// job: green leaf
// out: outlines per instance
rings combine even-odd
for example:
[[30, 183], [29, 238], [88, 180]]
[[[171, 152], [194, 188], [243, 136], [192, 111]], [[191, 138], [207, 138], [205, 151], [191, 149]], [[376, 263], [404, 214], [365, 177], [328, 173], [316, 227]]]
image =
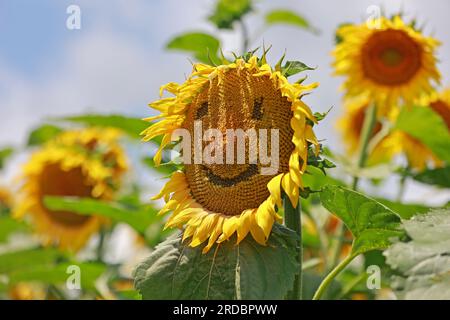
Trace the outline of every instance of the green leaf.
[[50, 266], [39, 265], [29, 269], [23, 270], [24, 269], [12, 272], [8, 275], [9, 281], [9, 285], [13, 285], [22, 282], [38, 281], [47, 284], [51, 284], [55, 285], [65, 283], [72, 274], [68, 268], [71, 266], [76, 266], [80, 268], [80, 279], [81, 289], [86, 290], [95, 290], [95, 282], [106, 270], [106, 265], [99, 263], [86, 263], [68, 262], [66, 263], [60, 263], [56, 265]]
[[220, 45], [220, 41], [213, 36], [205, 33], [197, 32], [193, 32], [191, 33], [185, 33], [177, 36], [171, 40], [169, 42], [166, 46], [168, 50], [169, 49], [185, 51], [191, 52], [196, 59], [201, 62], [207, 63], [211, 63], [211, 59], [215, 63], [220, 63], [220, 59], [218, 57], [218, 52]]
[[417, 139], [430, 148], [437, 157], [450, 164], [450, 133], [443, 119], [430, 108], [424, 107], [416, 106], [409, 108], [403, 108], [398, 118], [395, 128], [407, 133]]
[[249, 234], [239, 245], [235, 245], [235, 239], [213, 246], [207, 254], [202, 254], [201, 248], [192, 248], [182, 243], [180, 234], [170, 238], [156, 247], [154, 251], [147, 260], [140, 264], [135, 271], [135, 286], [141, 292], [143, 299], [259, 299], [283, 299], [291, 288], [298, 265], [296, 258], [297, 235], [292, 231], [279, 225], [275, 225], [266, 247], [258, 245]]
[[13, 148], [9, 147], [0, 150], [0, 169], [3, 169], [5, 162], [13, 153], [14, 152]]
[[7, 241], [10, 235], [14, 233], [21, 232], [25, 232], [29, 229], [24, 223], [10, 217], [6, 216], [0, 216], [0, 243]]
[[322, 171], [323, 174], [326, 174], [326, 169], [329, 169], [337, 167], [336, 166], [333, 162], [325, 158], [324, 158], [320, 155], [316, 155], [312, 147], [311, 149], [308, 149], [308, 156], [307, 160], [308, 168], [310, 167], [314, 167]]
[[403, 222], [404, 227], [410, 239], [408, 242], [397, 242], [384, 252], [387, 264], [397, 273], [392, 280], [391, 285], [400, 299], [411, 300], [446, 300], [450, 299], [450, 209], [431, 211], [429, 214], [417, 216], [410, 220]]
[[450, 188], [450, 166], [434, 169], [426, 170], [417, 174], [413, 175], [414, 180], [427, 184], [439, 186], [439, 187]]
[[304, 62], [296, 61], [287, 61], [286, 63], [281, 69], [282, 74], [287, 77], [309, 70], [315, 70], [315, 68], [310, 67], [303, 63]]
[[82, 215], [94, 215], [103, 216], [112, 219], [117, 222], [122, 222], [127, 224], [140, 233], [144, 234], [149, 225], [158, 220], [160, 218], [156, 215], [157, 211], [149, 206], [137, 209], [132, 207], [128, 207], [117, 203], [98, 200], [87, 198], [63, 197], [52, 197], [48, 196], [44, 198], [44, 203], [47, 208], [51, 210], [70, 211]]
[[28, 146], [36, 146], [41, 145], [52, 139], [62, 132], [64, 130], [59, 127], [55, 126], [56, 125], [45, 124], [35, 129], [29, 134], [28, 141]]
[[392, 239], [400, 237], [404, 234], [401, 228], [400, 217], [394, 212], [377, 201], [362, 194], [340, 186], [326, 186], [321, 193], [321, 201], [324, 207], [341, 219], [352, 233], [354, 237], [352, 248], [352, 254], [357, 255], [371, 250], [382, 249], [386, 249], [391, 243]]
[[149, 123], [139, 118], [129, 117], [124, 116], [120, 115], [112, 115], [90, 114], [85, 114], [87, 115], [82, 115], [66, 117], [59, 119], [60, 120], [78, 123], [89, 126], [104, 127], [111, 127], [119, 129], [130, 136], [136, 138], [140, 138], [140, 133], [148, 127]]
[[243, 16], [248, 13], [252, 10], [252, 4], [250, 0], [219, 0], [213, 13], [208, 19], [213, 23], [220, 29], [232, 29], [234, 22], [242, 19]]
[[318, 34], [318, 30], [311, 25], [307, 19], [300, 15], [296, 13], [289, 10], [283, 9], [278, 9], [271, 11], [266, 14], [265, 20], [268, 25], [281, 24], [285, 24], [294, 26], [302, 28], [313, 32]]
[[378, 201], [389, 208], [393, 211], [397, 213], [402, 219], [409, 219], [414, 216], [418, 214], [420, 214], [427, 213], [431, 208], [427, 206], [425, 206], [421, 204], [417, 204], [411, 203], [407, 204], [393, 201], [385, 199], [377, 198], [376, 200]]
[[49, 249], [38, 248], [36, 249], [28, 249], [17, 251], [5, 253], [0, 255], [0, 274], [8, 274], [18, 270], [33, 269], [38, 266], [42, 266], [47, 267], [55, 263], [59, 259], [65, 258], [66, 256], [58, 250], [49, 248]]

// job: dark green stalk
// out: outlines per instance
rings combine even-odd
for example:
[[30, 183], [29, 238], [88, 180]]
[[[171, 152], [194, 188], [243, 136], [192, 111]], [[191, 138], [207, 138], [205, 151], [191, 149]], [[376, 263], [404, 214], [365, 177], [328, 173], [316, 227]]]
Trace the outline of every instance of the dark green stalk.
[[298, 236], [299, 240], [297, 258], [299, 264], [298, 271], [295, 277], [293, 289], [288, 299], [297, 300], [302, 300], [302, 277], [303, 247], [302, 240], [301, 217], [301, 204], [299, 198], [298, 204], [296, 208], [294, 208], [288, 196], [285, 194], [283, 198], [283, 202], [285, 219], [285, 225], [292, 230], [295, 231]]

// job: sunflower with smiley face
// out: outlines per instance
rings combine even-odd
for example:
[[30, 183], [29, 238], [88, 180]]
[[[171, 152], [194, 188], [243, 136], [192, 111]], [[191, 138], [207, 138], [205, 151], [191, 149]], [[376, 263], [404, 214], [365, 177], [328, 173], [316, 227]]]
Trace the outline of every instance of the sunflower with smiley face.
[[24, 167], [21, 176], [22, 184], [21, 188], [23, 199], [14, 211], [15, 217], [20, 218], [29, 217], [37, 232], [45, 245], [57, 245], [62, 249], [76, 251], [82, 248], [92, 235], [104, 224], [109, 222], [103, 218], [95, 215], [82, 215], [69, 211], [49, 210], [44, 203], [44, 197], [49, 196], [66, 196], [83, 197], [107, 200], [112, 198], [114, 193], [120, 185], [121, 177], [127, 169], [127, 161], [123, 150], [117, 142], [121, 134], [118, 130], [107, 128], [88, 128], [63, 132], [34, 153]]
[[291, 84], [279, 69], [273, 69], [262, 59], [252, 56], [246, 59], [238, 57], [234, 62], [215, 67], [203, 64], [195, 64], [191, 74], [184, 84], [169, 83], [161, 88], [161, 92], [166, 91], [174, 95], [151, 103], [151, 107], [161, 112], [158, 116], [146, 119], [150, 121], [159, 120], [143, 132], [144, 141], [162, 135], [162, 142], [155, 156], [155, 164], [160, 165], [163, 150], [171, 143], [173, 131], [182, 128], [193, 134], [196, 121], [201, 121], [202, 129], [216, 128], [222, 132], [228, 129], [277, 129], [279, 133], [279, 161], [278, 172], [270, 175], [261, 174], [262, 163], [224, 164], [185, 163], [183, 170], [174, 172], [167, 183], [153, 199], [164, 198], [166, 203], [159, 214], [173, 211], [165, 226], [184, 228], [183, 241], [190, 239], [190, 247], [196, 247], [207, 241], [203, 249], [204, 254], [216, 243], [222, 243], [237, 233], [237, 243], [241, 242], [249, 233], [259, 244], [264, 245], [269, 237], [274, 223], [282, 220], [277, 208], [281, 208], [283, 190], [295, 208], [299, 203], [299, 189], [303, 188], [302, 177], [306, 169], [309, 146], [314, 146], [318, 153], [319, 145], [312, 128], [317, 121], [310, 109], [300, 98], [318, 84], [313, 84], [306, 86], [299, 83]]
[[352, 97], [363, 95], [368, 97], [375, 102], [380, 113], [387, 115], [390, 109], [398, 105], [411, 103], [422, 96], [427, 96], [433, 93], [433, 82], [438, 83], [440, 79], [440, 74], [436, 66], [435, 50], [440, 43], [431, 37], [426, 37], [410, 25], [406, 24], [399, 15], [390, 19], [383, 17], [379, 18], [377, 27], [371, 26], [366, 23], [358, 25], [344, 25], [337, 30], [337, 36], [340, 41], [333, 50], [335, 75], [345, 76], [346, 80], [343, 86], [347, 97]]

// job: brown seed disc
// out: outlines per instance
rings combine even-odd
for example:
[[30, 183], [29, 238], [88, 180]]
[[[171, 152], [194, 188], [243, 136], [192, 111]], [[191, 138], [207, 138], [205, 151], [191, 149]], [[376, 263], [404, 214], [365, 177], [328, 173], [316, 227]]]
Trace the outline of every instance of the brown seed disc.
[[[40, 176], [39, 182], [40, 192], [40, 199], [42, 199], [46, 196], [66, 196], [87, 197], [91, 197], [92, 187], [86, 184], [86, 178], [81, 169], [82, 168], [75, 168], [68, 171], [63, 171], [58, 164], [50, 164], [45, 167]], [[42, 202], [41, 206], [50, 217], [55, 222], [65, 226], [79, 226], [88, 221], [90, 217], [67, 211], [55, 211], [46, 209]]]
[[390, 86], [408, 83], [414, 76], [421, 66], [421, 62], [422, 52], [420, 46], [404, 31], [389, 29], [377, 32], [369, 37], [362, 50], [362, 66], [365, 76], [382, 85]]
[[[259, 129], [268, 129], [268, 152], [270, 156], [270, 129], [279, 129], [279, 164], [278, 173], [289, 171], [288, 163], [290, 155], [295, 147], [292, 142], [293, 132], [289, 122], [292, 117], [291, 104], [280, 92], [269, 77], [254, 77], [250, 69], [231, 69], [224, 74], [220, 85], [217, 77], [207, 84], [193, 102], [190, 107], [183, 127], [190, 131], [192, 137], [194, 137], [194, 121], [201, 120], [203, 133], [210, 128], [217, 128], [226, 137], [226, 129], [241, 129], [245, 131], [252, 128]], [[267, 184], [275, 175], [260, 175], [260, 168], [264, 166], [259, 161], [255, 164], [249, 163], [249, 139], [245, 139], [245, 164], [237, 164], [237, 143], [235, 143], [233, 164], [185, 164], [186, 176], [193, 198], [207, 210], [228, 215], [239, 215], [246, 209], [257, 208], [269, 195]], [[222, 147], [224, 160], [226, 160], [226, 140]], [[194, 139], [192, 139], [191, 154], [194, 155]], [[204, 149], [208, 142], [203, 142]]]

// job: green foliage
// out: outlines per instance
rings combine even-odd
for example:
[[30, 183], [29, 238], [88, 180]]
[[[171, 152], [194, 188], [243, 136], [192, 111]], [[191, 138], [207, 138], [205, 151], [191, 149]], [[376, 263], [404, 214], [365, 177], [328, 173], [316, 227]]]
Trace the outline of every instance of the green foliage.
[[275, 225], [266, 247], [259, 245], [248, 235], [238, 246], [233, 239], [222, 244], [213, 246], [207, 254], [203, 254], [199, 248], [191, 248], [181, 242], [181, 234], [177, 235], [160, 244], [147, 260], [140, 264], [135, 271], [135, 285], [145, 299], [283, 299], [291, 288], [298, 265], [296, 258], [297, 237], [294, 232], [280, 225]]
[[8, 274], [18, 270], [22, 270], [33, 269], [36, 267], [41, 266], [47, 267], [53, 265], [57, 260], [66, 258], [66, 255], [55, 249], [34, 248], [32, 249], [27, 249], [4, 253], [0, 255], [0, 274]]
[[31, 146], [36, 146], [41, 145], [54, 138], [64, 130], [59, 127], [54, 125], [46, 124], [45, 124], [35, 129], [29, 134], [28, 141], [28, 145]]
[[244, 15], [248, 13], [252, 10], [252, 4], [251, 0], [219, 0], [216, 5], [215, 10], [209, 18], [209, 20], [213, 23], [220, 29], [232, 29], [235, 21], [241, 20]]
[[450, 188], [450, 166], [445, 166], [447, 167], [426, 170], [417, 174], [413, 174], [413, 179], [422, 183], [433, 185], [446, 188]]
[[443, 119], [430, 108], [417, 106], [409, 108], [404, 108], [398, 118], [395, 128], [407, 133], [417, 139], [430, 148], [437, 157], [450, 164], [450, 133]]
[[170, 40], [166, 47], [168, 49], [186, 51], [191, 52], [192, 54], [198, 61], [209, 64], [212, 62], [215, 63], [220, 63], [221, 59], [218, 58], [218, 53], [220, 45], [220, 41], [212, 35], [206, 33], [198, 32], [192, 32], [179, 35]]
[[316, 156], [313, 150], [309, 148], [308, 153], [308, 160], [307, 158], [308, 170], [310, 166], [317, 168], [323, 172], [323, 174], [326, 174], [326, 169], [329, 169], [337, 167], [334, 163], [327, 159], [322, 157], [320, 154]]
[[377, 198], [376, 200], [378, 201], [396, 213], [403, 219], [409, 219], [418, 214], [423, 214], [427, 212], [431, 209], [430, 207], [419, 204], [412, 203], [408, 204], [403, 203], [389, 200], [385, 199]]
[[321, 193], [321, 200], [324, 207], [343, 221], [352, 233], [354, 237], [352, 248], [352, 254], [357, 255], [371, 250], [382, 249], [389, 247], [393, 238], [398, 238], [405, 235], [401, 228], [400, 217], [394, 212], [380, 203], [362, 194], [340, 186], [326, 186]]
[[300, 15], [296, 13], [289, 10], [283, 9], [277, 9], [266, 13], [265, 20], [268, 25], [281, 24], [285, 24], [294, 26], [311, 31], [311, 32], [318, 33], [318, 30], [311, 25], [307, 19]]
[[95, 127], [109, 127], [116, 128], [121, 130], [125, 133], [134, 138], [140, 138], [140, 133], [148, 127], [149, 123], [139, 118], [128, 117], [121, 115], [112, 115], [90, 114], [86, 114], [84, 115], [73, 116], [67, 117], [62, 118], [59, 120], [72, 122]]
[[9, 236], [14, 233], [23, 232], [24, 232], [28, 231], [28, 227], [23, 223], [19, 221], [8, 216], [0, 216], [0, 243], [2, 243], [8, 240]]
[[414, 300], [446, 300], [450, 299], [450, 209], [431, 211], [429, 214], [417, 216], [410, 220], [403, 222], [403, 225], [411, 241], [406, 242], [397, 242], [392, 247], [385, 251], [386, 261], [396, 273], [391, 284], [399, 299]]
[[5, 162], [13, 153], [14, 152], [13, 148], [7, 147], [8, 148], [1, 149], [0, 152], [0, 169], [3, 169]]
[[36, 281], [48, 284], [60, 284], [65, 283], [69, 276], [68, 267], [74, 265], [80, 268], [80, 279], [82, 288], [86, 290], [95, 290], [95, 280], [106, 271], [106, 266], [101, 263], [88, 263], [90, 262], [81, 263], [71, 260], [70, 256], [56, 249], [50, 248], [34, 248], [5, 253], [0, 256], [0, 274], [7, 276], [7, 285], [11, 286], [21, 282], [27, 282]]
[[[310, 300], [313, 298], [314, 294], [319, 286], [323, 279], [322, 277], [312, 272], [304, 272], [303, 276], [302, 297], [303, 300]], [[323, 300], [331, 299], [337, 295], [341, 289], [341, 284], [337, 281], [332, 281], [328, 290], [324, 293]]]
[[149, 225], [160, 219], [156, 214], [158, 212], [150, 206], [141, 207], [137, 208], [117, 203], [98, 200], [87, 198], [61, 197], [52, 197], [48, 196], [44, 198], [44, 203], [47, 208], [53, 210], [63, 210], [77, 213], [83, 215], [97, 215], [109, 218], [117, 222], [122, 222], [127, 224], [141, 234], [144, 234]]

